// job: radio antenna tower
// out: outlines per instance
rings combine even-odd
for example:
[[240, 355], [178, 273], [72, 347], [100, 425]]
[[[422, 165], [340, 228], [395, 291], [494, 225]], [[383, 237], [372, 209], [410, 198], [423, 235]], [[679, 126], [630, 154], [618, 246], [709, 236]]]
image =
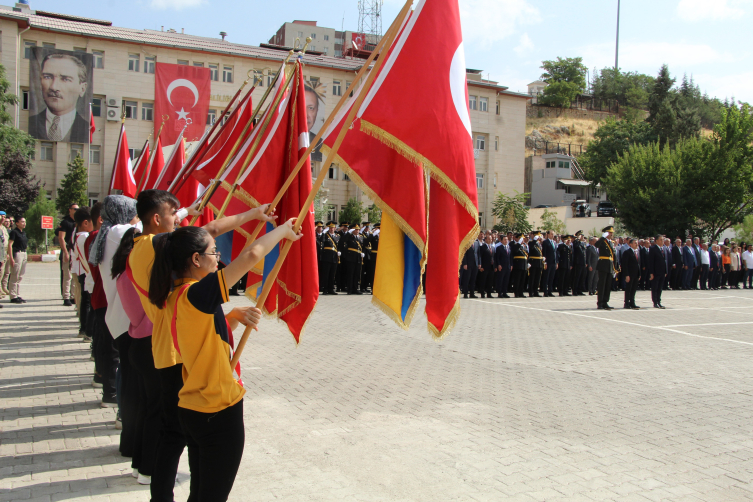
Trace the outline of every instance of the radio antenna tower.
[[373, 46], [377, 44], [382, 35], [382, 18], [381, 11], [383, 0], [358, 0], [358, 8], [359, 12], [358, 29], [359, 33], [364, 34], [366, 38], [366, 43]]

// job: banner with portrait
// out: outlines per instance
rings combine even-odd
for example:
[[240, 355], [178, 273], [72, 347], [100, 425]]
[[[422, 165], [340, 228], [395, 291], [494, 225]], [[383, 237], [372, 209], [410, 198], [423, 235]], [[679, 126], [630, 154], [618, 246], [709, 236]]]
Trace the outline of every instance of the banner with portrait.
[[[310, 141], [312, 141], [321, 129], [326, 117], [326, 84], [323, 84], [318, 77], [304, 77], [304, 83], [306, 103], [307, 123]], [[321, 141], [312, 152], [310, 160], [319, 162], [323, 161], [322, 155], [320, 151]]]
[[89, 143], [89, 106], [92, 100], [93, 90], [93, 55], [82, 52], [76, 52], [43, 47], [33, 47], [31, 51], [29, 81], [29, 133], [33, 138], [41, 140], [77, 143]]

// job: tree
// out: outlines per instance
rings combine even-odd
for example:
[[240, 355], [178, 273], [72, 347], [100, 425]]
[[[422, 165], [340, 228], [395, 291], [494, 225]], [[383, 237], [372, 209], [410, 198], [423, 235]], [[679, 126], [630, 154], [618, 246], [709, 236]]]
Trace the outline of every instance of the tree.
[[558, 218], [556, 212], [551, 212], [546, 208], [541, 215], [541, 222], [540, 229], [544, 231], [552, 231], [556, 234], [564, 234], [566, 230], [566, 227], [564, 222]]
[[532, 226], [528, 219], [529, 207], [524, 204], [530, 196], [530, 193], [517, 193], [512, 196], [499, 192], [494, 200], [492, 212], [499, 222], [493, 228], [500, 232], [530, 232]]
[[[38, 196], [34, 202], [24, 214], [27, 221], [26, 232], [29, 238], [29, 242], [36, 252], [45, 240], [45, 232], [41, 227], [41, 216], [52, 216], [54, 222], [53, 227], [57, 227], [58, 219], [55, 204], [52, 200], [47, 200], [47, 191], [40, 186]], [[51, 242], [53, 236], [51, 234], [48, 236]]]
[[666, 64], [661, 67], [658, 75], [654, 81], [654, 84], [649, 96], [649, 116], [648, 121], [653, 124], [661, 106], [665, 100], [669, 99], [670, 95], [670, 91], [676, 81], [671, 76], [667, 65]]
[[584, 170], [586, 178], [596, 184], [600, 183], [604, 184], [609, 166], [618, 160], [618, 156], [627, 150], [632, 144], [646, 145], [658, 139], [650, 125], [646, 122], [618, 121], [610, 118], [601, 124], [594, 135], [595, 139], [589, 142], [586, 152], [578, 158], [578, 162]]
[[13, 116], [5, 109], [9, 106], [15, 106], [18, 102], [18, 97], [14, 94], [8, 92], [11, 88], [11, 82], [8, 80], [4, 66], [0, 65], [0, 124], [10, 124], [13, 120]]
[[572, 101], [581, 93], [585, 92], [587, 68], [582, 63], [582, 57], [570, 58], [562, 58], [558, 57], [556, 61], [548, 60], [542, 62], [541, 68], [546, 71], [539, 77], [548, 84], [544, 91], [544, 95], [540, 100], [543, 104], [547, 104], [552, 106], [569, 107]]
[[40, 183], [31, 172], [30, 158], [17, 151], [6, 150], [0, 153], [0, 207], [9, 215], [17, 217], [23, 214], [38, 195]]
[[0, 152], [17, 152], [29, 159], [35, 150], [35, 140], [26, 132], [6, 124], [0, 125]]
[[743, 222], [739, 224], [734, 226], [736, 237], [739, 242], [753, 243], [753, 215], [749, 215], [744, 218]]
[[369, 207], [367, 213], [367, 217], [368, 221], [372, 223], [372, 224], [381, 223], [382, 213], [381, 209], [375, 204]]
[[329, 211], [329, 206], [326, 204], [328, 199], [327, 200], [326, 196], [327, 189], [320, 187], [313, 200], [315, 219], [317, 221], [321, 221], [327, 223], [323, 220], [325, 220]]
[[362, 202], [358, 201], [354, 198], [350, 198], [339, 214], [339, 222], [347, 222], [351, 224], [360, 224], [362, 221], [362, 217], [367, 211], [363, 209], [363, 205]]
[[80, 206], [88, 205], [88, 174], [82, 158], [78, 154], [75, 159], [67, 164], [68, 170], [61, 183], [61, 187], [58, 191], [55, 203], [59, 214], [68, 215], [68, 208], [73, 204], [77, 204]]

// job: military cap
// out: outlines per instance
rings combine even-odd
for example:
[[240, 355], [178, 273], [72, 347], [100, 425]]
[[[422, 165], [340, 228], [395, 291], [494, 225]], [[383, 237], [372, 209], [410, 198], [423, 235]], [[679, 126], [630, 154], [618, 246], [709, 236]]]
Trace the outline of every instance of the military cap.
[[523, 233], [516, 233], [515, 232], [514, 237], [517, 239], [521, 238], [523, 235]]
[[332, 221], [328, 221], [330, 222], [327, 222], [327, 226], [331, 228], [335, 228], [337, 226], [336, 222]]
[[325, 226], [324, 225], [322, 221], [317, 221], [316, 220], [315, 225], [317, 228]]
[[381, 225], [380, 223], [376, 223], [375, 225], [374, 223], [374, 228], [377, 229], [378, 229], [382, 226]]
[[582, 230], [578, 230], [575, 234], [575, 236], [579, 236], [582, 235]]
[[349, 228], [352, 229], [360, 230], [361, 227], [356, 223], [357, 224], [350, 225]]
[[614, 226], [610, 225], [611, 226], [604, 227], [602, 230], [602, 232], [614, 232]]

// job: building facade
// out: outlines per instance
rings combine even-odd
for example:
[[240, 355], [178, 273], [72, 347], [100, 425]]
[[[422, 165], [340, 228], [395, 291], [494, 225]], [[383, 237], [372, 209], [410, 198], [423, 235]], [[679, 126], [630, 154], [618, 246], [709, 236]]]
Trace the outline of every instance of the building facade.
[[[207, 67], [211, 73], [211, 93], [207, 126], [219, 115], [245, 79], [249, 78], [256, 86], [252, 96], [253, 103], [258, 103], [288, 52], [268, 46], [260, 47], [232, 43], [224, 39], [193, 36], [171, 29], [159, 31], [114, 27], [111, 22], [32, 10], [24, 3], [14, 7], [0, 6], [0, 61], [19, 97], [19, 104], [14, 111], [17, 126], [28, 131], [31, 99], [30, 86], [30, 60], [35, 46], [92, 54], [93, 63], [93, 87], [92, 108], [96, 128], [91, 144], [37, 140], [32, 169], [53, 198], [67, 170], [67, 163], [78, 155], [85, 159], [89, 172], [89, 197], [91, 201], [101, 200], [108, 193], [121, 122], [120, 113], [125, 110], [125, 125], [132, 157], [136, 157], [147, 138], [152, 144], [155, 121], [155, 62]], [[511, 92], [494, 82], [482, 79], [480, 70], [468, 70], [467, 76], [474, 144], [481, 225], [489, 228], [495, 223], [490, 216], [494, 196], [500, 191], [510, 193], [523, 190], [525, 117], [526, 95]], [[313, 54], [304, 56], [304, 77], [319, 89], [319, 95], [324, 96], [322, 110], [317, 117], [318, 127], [332, 110], [363, 63], [362, 59]], [[351, 197], [369, 206], [372, 202], [336, 168], [330, 168], [325, 185], [332, 220]], [[315, 176], [323, 167], [315, 160], [312, 164]], [[291, 45], [287, 37], [274, 45]], [[405, 92], [418, 92], [407, 87]]]

